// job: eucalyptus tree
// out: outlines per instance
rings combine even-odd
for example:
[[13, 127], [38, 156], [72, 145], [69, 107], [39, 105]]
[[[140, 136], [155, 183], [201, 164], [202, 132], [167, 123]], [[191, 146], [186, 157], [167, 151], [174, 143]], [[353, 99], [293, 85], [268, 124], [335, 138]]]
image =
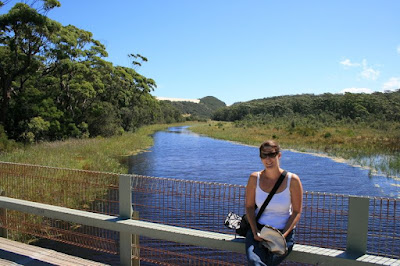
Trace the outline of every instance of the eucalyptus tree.
[[[45, 60], [47, 54], [54, 34], [59, 31], [61, 25], [57, 22], [52, 20], [41, 14], [35, 9], [24, 3], [18, 3], [7, 13], [0, 16], [0, 73], [1, 109], [0, 122], [5, 128], [7, 132], [11, 127], [11, 120], [7, 121], [9, 106], [11, 98], [18, 96], [24, 89], [25, 83], [39, 72], [44, 70]], [[58, 5], [58, 1], [44, 1], [44, 9], [47, 10]]]
[[[8, 13], [0, 16], [0, 103], [1, 111], [0, 122], [10, 138], [29, 141], [64, 139], [69, 137], [108, 136], [124, 131], [134, 130], [142, 125], [159, 122], [172, 121], [180, 118], [171, 106], [159, 103], [150, 93], [156, 88], [156, 82], [138, 73], [135, 68], [139, 67], [148, 59], [140, 54], [127, 55], [132, 59], [133, 68], [116, 66], [106, 60], [107, 53], [103, 44], [93, 38], [92, 33], [71, 25], [64, 26], [46, 17], [46, 13], [53, 8], [59, 6], [59, 2], [55, 0], [47, 0], [37, 1], [33, 0], [16, 3]], [[4, 1], [0, 4], [8, 3], [13, 1]]]
[[140, 126], [140, 125], [152, 123], [156, 120], [155, 109], [156, 111], [157, 101], [150, 94], [156, 86], [154, 80], [145, 77], [137, 72], [133, 69], [127, 67], [117, 66], [112, 69], [111, 82], [106, 85], [102, 100], [110, 102], [117, 108], [117, 116], [120, 121], [122, 129], [126, 131], [133, 130]]
[[[80, 136], [79, 127], [86, 128], [85, 114], [93, 103], [97, 101], [99, 94], [103, 93], [104, 87], [102, 76], [107, 74], [109, 71], [108, 63], [101, 58], [108, 56], [105, 47], [99, 41], [95, 40], [90, 32], [69, 25], [62, 28], [55, 37], [53, 41], [53, 45], [48, 55], [49, 64], [48, 67], [52, 73], [48, 78], [47, 83], [47, 93], [54, 101], [57, 107], [64, 112], [61, 123], [64, 127], [65, 134], [69, 135], [68, 131], [72, 131], [72, 136]], [[46, 87], [46, 83], [42, 83], [42, 87]]]
[[[42, 13], [46, 13], [52, 9], [56, 7], [60, 7], [61, 5], [59, 1], [57, 0], [39, 0], [41, 1], [35, 0], [26, 0], [22, 1], [17, 1], [23, 3], [30, 6], [30, 7], [35, 8], [38, 12]], [[5, 1], [0, 1], [0, 8], [1, 8], [12, 2], [17, 2], [14, 0], [3, 0]]]

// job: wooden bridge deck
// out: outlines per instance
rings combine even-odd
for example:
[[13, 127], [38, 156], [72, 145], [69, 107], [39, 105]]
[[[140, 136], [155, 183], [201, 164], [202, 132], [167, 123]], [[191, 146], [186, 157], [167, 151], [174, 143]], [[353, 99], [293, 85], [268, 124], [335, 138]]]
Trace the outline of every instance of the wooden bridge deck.
[[107, 265], [101, 263], [92, 261], [58, 252], [56, 251], [34, 246], [21, 243], [3, 238], [0, 238], [0, 265], [42, 265], [61, 265], [65, 266], [70, 265], [83, 265], [87, 266], [96, 265], [96, 266], [103, 265]]

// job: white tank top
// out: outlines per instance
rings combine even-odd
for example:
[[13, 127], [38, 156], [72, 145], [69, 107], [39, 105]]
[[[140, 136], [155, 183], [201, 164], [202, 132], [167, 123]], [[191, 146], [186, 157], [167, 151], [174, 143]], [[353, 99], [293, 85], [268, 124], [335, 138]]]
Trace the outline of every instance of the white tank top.
[[[285, 226], [289, 218], [292, 213], [291, 199], [290, 188], [290, 184], [292, 173], [288, 173], [287, 184], [286, 189], [283, 191], [274, 195], [258, 221], [258, 223], [265, 225], [269, 225], [274, 227], [278, 229], [284, 229]], [[255, 195], [255, 202], [258, 207], [255, 212], [257, 216], [259, 209], [267, 198], [269, 194], [261, 189], [259, 185], [260, 176], [260, 172], [258, 172], [257, 181], [257, 185]]]

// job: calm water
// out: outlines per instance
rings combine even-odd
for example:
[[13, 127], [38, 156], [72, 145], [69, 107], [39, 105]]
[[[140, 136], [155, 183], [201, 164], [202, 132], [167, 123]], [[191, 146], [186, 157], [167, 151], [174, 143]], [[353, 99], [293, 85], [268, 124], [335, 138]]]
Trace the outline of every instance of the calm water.
[[[146, 152], [131, 157], [130, 164], [130, 173], [151, 176], [235, 184], [246, 185], [249, 173], [263, 169], [262, 165], [258, 156], [258, 148], [210, 138], [193, 133], [186, 127], [174, 127], [154, 134], [154, 146]], [[380, 175], [371, 175], [369, 170], [364, 169], [335, 161], [329, 158], [284, 150], [281, 159], [281, 167], [288, 171], [298, 174], [302, 181], [304, 190], [343, 194], [376, 196], [400, 198], [400, 181]]]

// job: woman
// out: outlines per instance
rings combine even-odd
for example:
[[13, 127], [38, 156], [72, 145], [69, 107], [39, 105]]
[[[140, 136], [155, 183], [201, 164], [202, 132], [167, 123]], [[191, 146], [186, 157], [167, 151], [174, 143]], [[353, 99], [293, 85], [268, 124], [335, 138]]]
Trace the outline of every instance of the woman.
[[[300, 218], [302, 209], [302, 205], [303, 191], [301, 182], [299, 178], [296, 174], [288, 173], [265, 210], [257, 222], [255, 218], [258, 212], [254, 205], [256, 205], [260, 208], [284, 170], [280, 168], [279, 161], [281, 157], [280, 147], [278, 143], [270, 140], [262, 143], [259, 149], [260, 153], [260, 157], [265, 169], [259, 172], [255, 172], [250, 175], [246, 189], [246, 212], [251, 228], [247, 233], [246, 238], [246, 252], [249, 265], [278, 265], [289, 253], [292, 249], [294, 244], [294, 229]], [[280, 230], [287, 241], [288, 253], [283, 256], [273, 254], [260, 244], [262, 240], [258, 235], [263, 225], [270, 225]]]

